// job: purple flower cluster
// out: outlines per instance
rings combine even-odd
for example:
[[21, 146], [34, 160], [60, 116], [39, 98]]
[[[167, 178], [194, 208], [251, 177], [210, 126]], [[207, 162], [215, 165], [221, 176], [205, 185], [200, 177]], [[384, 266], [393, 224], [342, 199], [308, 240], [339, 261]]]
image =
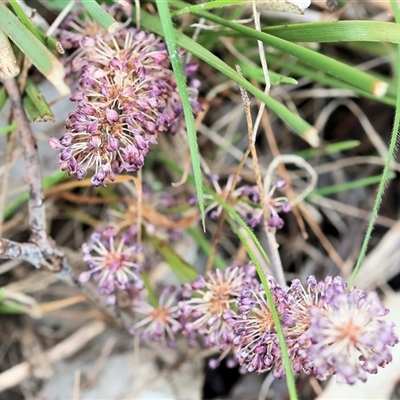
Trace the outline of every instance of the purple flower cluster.
[[[280, 378], [284, 375], [284, 370], [282, 367], [280, 346], [271, 311], [268, 303], [265, 297], [265, 292], [261, 286], [256, 290], [244, 290], [237, 302], [239, 314], [234, 326], [235, 334], [233, 342], [235, 346], [236, 356], [239, 363], [242, 367], [242, 371], [253, 372], [266, 372], [273, 368], [275, 377]], [[285, 299], [285, 291], [276, 284], [272, 277], [269, 277], [269, 286], [277, 309], [281, 308], [281, 304]]]
[[[177, 133], [182, 124], [183, 109], [165, 44], [159, 37], [136, 29], [123, 27], [112, 34], [105, 31], [87, 17], [83, 20], [79, 18], [79, 14], [74, 14], [59, 33], [65, 47], [73, 50], [74, 61], [71, 72], [78, 72], [78, 88], [71, 98], [76, 104], [76, 111], [69, 114], [66, 126], [67, 130], [60, 139], [54, 137], [50, 138], [50, 146], [59, 152], [59, 162], [61, 169], [76, 176], [80, 180], [85, 178], [90, 168], [96, 170], [90, 181], [93, 186], [104, 185], [106, 178], [114, 180], [117, 173], [138, 171], [143, 165], [151, 144], [157, 143], [159, 132]], [[193, 79], [189, 84], [189, 91], [194, 113], [200, 112], [201, 107], [197, 100], [199, 81]], [[196, 64], [189, 64], [185, 66], [186, 76], [192, 75], [197, 69]]]
[[[168, 346], [174, 345], [177, 334], [185, 335], [191, 342], [198, 341], [207, 348], [215, 348], [222, 352], [220, 357], [209, 362], [215, 368], [224, 357], [231, 353], [243, 372], [265, 372], [271, 370], [277, 379], [285, 375], [278, 336], [270, 305], [267, 300], [263, 289], [257, 280], [254, 265], [250, 263], [244, 266], [232, 265], [225, 270], [212, 271], [177, 290], [172, 286], [165, 287], [158, 301], [154, 300], [150, 303], [143, 296], [144, 284], [140, 274], [143, 269], [143, 248], [136, 243], [136, 229], [120, 230], [108, 225], [93, 233], [89, 241], [82, 246], [83, 257], [89, 268], [79, 276], [82, 284], [93, 278], [98, 284], [100, 292], [108, 296], [110, 302], [115, 302], [116, 290], [125, 290], [132, 300], [132, 308], [139, 320], [132, 326], [131, 333], [138, 333], [143, 341], [154, 340]], [[366, 381], [368, 373], [373, 374], [391, 361], [390, 347], [398, 343], [393, 324], [384, 318], [388, 311], [382, 304], [376, 293], [348, 288], [340, 277], [328, 277], [318, 282], [314, 276], [309, 276], [306, 289], [298, 279], [294, 279], [288, 288], [281, 288], [270, 275], [267, 280], [281, 323], [293, 371], [314, 375], [322, 381], [335, 374], [338, 381], [354, 384], [358, 380]]]
[[140, 337], [143, 341], [154, 340], [162, 343], [170, 347], [174, 346], [175, 342], [175, 335], [182, 330], [182, 325], [179, 320], [180, 311], [177, 302], [177, 292], [175, 286], [169, 285], [162, 291], [157, 305], [151, 305], [148, 301], [141, 299], [135, 299], [133, 305], [133, 310], [139, 314], [144, 315], [144, 317], [131, 328], [130, 333], [135, 334], [136, 332], [140, 332]]
[[81, 273], [79, 277], [80, 282], [84, 284], [93, 278], [97, 283], [100, 293], [108, 295], [110, 301], [114, 301], [115, 297], [114, 293], [118, 289], [130, 291], [138, 291], [144, 289], [144, 284], [140, 276], [143, 266], [138, 260], [142, 248], [136, 242], [136, 230], [133, 228], [125, 232], [121, 232], [112, 226], [106, 226], [92, 233], [89, 241], [82, 245], [83, 259], [90, 268], [86, 271]]
[[[378, 367], [383, 367], [391, 361], [390, 347], [398, 343], [393, 324], [383, 318], [388, 312], [381, 303], [376, 293], [347, 288], [341, 277], [328, 277], [319, 283], [312, 275], [308, 280], [307, 290], [302, 286], [299, 280], [294, 280], [288, 289], [283, 289], [270, 282], [270, 286], [280, 318], [293, 370], [313, 374], [319, 379], [325, 379], [332, 375], [336, 375], [338, 381], [354, 384], [358, 379], [363, 381], [367, 380], [367, 373], [377, 373]], [[233, 342], [237, 348], [237, 358], [242, 368], [248, 371], [264, 372], [273, 369], [275, 377], [281, 378], [284, 374], [280, 348], [270, 308], [263, 292], [245, 290], [238, 301], [238, 308], [240, 315], [235, 327], [236, 336]]]
[[190, 336], [195, 335], [202, 337], [205, 347], [212, 347], [216, 346], [221, 350], [231, 349], [234, 335], [233, 327], [237, 314], [234, 308], [237, 298], [243, 290], [255, 288], [259, 286], [255, 277], [256, 272], [253, 264], [248, 264], [243, 266], [232, 265], [223, 271], [221, 270], [211, 271], [207, 273], [206, 277], [200, 276], [190, 285], [186, 284], [182, 289], [183, 300], [179, 303], [183, 324], [183, 333]]
[[[229, 204], [239, 215], [250, 228], [255, 228], [261, 224], [263, 220], [263, 215], [260, 203], [260, 198], [259, 191], [257, 186], [243, 185], [234, 189], [230, 196]], [[291, 210], [290, 204], [286, 197], [279, 197], [273, 198], [274, 192], [278, 189], [282, 189], [285, 185], [285, 181], [280, 178], [270, 191], [267, 205], [270, 213], [269, 218], [269, 226], [273, 228], [281, 229], [285, 223], [279, 215], [281, 212], [286, 213]], [[231, 175], [222, 189], [218, 182], [218, 176], [212, 176], [211, 179], [217, 193], [225, 202], [232, 187], [234, 175]], [[207, 206], [206, 211], [211, 219], [217, 219], [224, 208], [215, 201], [213, 201]], [[205, 195], [205, 199], [209, 199], [209, 195]]]

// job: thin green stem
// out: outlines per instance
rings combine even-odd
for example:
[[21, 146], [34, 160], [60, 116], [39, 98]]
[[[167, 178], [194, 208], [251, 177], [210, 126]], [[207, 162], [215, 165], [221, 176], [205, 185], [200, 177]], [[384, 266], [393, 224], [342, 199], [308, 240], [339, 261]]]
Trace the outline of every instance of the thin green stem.
[[176, 39], [172, 22], [168, 3], [164, 0], [156, 0], [157, 7], [160, 14], [161, 25], [166, 41], [171, 62], [181, 98], [185, 118], [189, 148], [191, 157], [196, 190], [203, 228], [205, 231], [205, 211], [203, 189], [199, 150], [198, 147], [196, 130], [192, 107], [190, 101], [186, 84], [185, 77], [179, 57], [176, 44]]
[[[397, 96], [396, 106], [394, 120], [389, 149], [387, 158], [378, 189], [367, 231], [365, 235], [361, 250], [349, 282], [349, 286], [352, 285], [361, 267], [361, 265], [365, 257], [375, 223], [382, 200], [385, 189], [390, 178], [392, 161], [396, 151], [397, 141], [400, 124], [400, 92]], [[396, 20], [397, 23], [400, 23], [400, 9], [397, 0], [391, 0], [392, 5]], [[397, 62], [400, 67], [400, 49], [398, 49]], [[400, 76], [399, 72], [397, 77], [398, 81], [398, 88], [400, 88]]]

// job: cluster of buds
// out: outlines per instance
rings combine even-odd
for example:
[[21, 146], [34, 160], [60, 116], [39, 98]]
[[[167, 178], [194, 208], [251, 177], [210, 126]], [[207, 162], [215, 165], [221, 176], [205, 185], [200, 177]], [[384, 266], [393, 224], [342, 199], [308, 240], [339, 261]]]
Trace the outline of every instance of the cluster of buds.
[[[132, 28], [123, 27], [112, 34], [107, 32], [88, 17], [81, 19], [79, 14], [74, 14], [65, 23], [59, 34], [65, 47], [71, 50], [74, 57], [71, 72], [79, 73], [77, 79], [79, 84], [71, 99], [76, 105], [76, 111], [70, 113], [66, 125], [67, 130], [60, 139], [54, 137], [50, 138], [50, 146], [59, 152], [59, 162], [61, 169], [76, 176], [80, 180], [85, 178], [89, 169], [95, 169], [90, 183], [94, 186], [104, 185], [106, 178], [114, 181], [116, 174], [124, 171], [133, 172], [141, 169], [152, 144], [157, 143], [159, 133], [166, 132], [174, 134], [183, 126], [183, 109], [165, 44], [161, 38], [149, 33]], [[197, 100], [199, 80], [191, 79], [188, 90], [194, 113], [200, 112], [201, 106]], [[196, 64], [188, 64], [183, 68], [187, 76], [193, 75], [197, 68]]]

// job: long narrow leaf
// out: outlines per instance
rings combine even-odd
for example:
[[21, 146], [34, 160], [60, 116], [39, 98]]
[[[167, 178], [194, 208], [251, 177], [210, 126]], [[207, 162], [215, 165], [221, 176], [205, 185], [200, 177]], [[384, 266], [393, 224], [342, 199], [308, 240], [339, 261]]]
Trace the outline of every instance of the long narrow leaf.
[[[277, 332], [280, 346], [281, 346], [282, 356], [286, 374], [286, 378], [291, 400], [296, 400], [297, 396], [293, 374], [291, 367], [286, 344], [283, 333], [282, 327], [273, 299], [268, 283], [258, 259], [249, 243], [247, 237], [251, 239], [266, 262], [269, 263], [269, 258], [259, 241], [252, 231], [246, 224], [235, 210], [230, 206], [213, 191], [206, 186], [204, 188], [205, 192], [209, 195], [221, 206], [227, 211], [228, 216], [228, 222], [239, 238], [249, 255], [255, 266], [266, 293], [266, 295], [271, 311]], [[166, 157], [163, 157], [163, 161], [175, 172], [182, 173], [181, 169], [173, 161]], [[188, 176], [188, 182], [194, 184], [194, 179], [190, 176]], [[247, 238], [243, 235], [238, 227], [242, 228], [246, 232]]]
[[106, 11], [94, 0], [84, 0], [80, 2], [80, 3], [96, 22], [109, 32], [111, 33], [115, 31], [119, 27], [119, 23]]
[[203, 228], [205, 231], [205, 213], [204, 198], [202, 182], [202, 174], [200, 164], [200, 160], [195, 123], [192, 109], [190, 101], [183, 71], [176, 45], [176, 41], [168, 3], [163, 0], [156, 0], [157, 5], [160, 15], [163, 33], [164, 33], [173, 69], [180, 95], [184, 112], [185, 119], [188, 137], [189, 148], [191, 156], [193, 172], [195, 180], [196, 193], [197, 195]]
[[[253, 85], [220, 59], [195, 41], [180, 32], [175, 31], [175, 35], [177, 44], [216, 69], [237, 83], [260, 100], [265, 103], [267, 107], [277, 114], [280, 118], [305, 140], [314, 146], [318, 145], [317, 130], [296, 114], [292, 113], [287, 107], [275, 100]], [[147, 29], [159, 35], [163, 35], [163, 31], [157, 18], [142, 10], [141, 13], [141, 24]]]
[[299, 42], [331, 43], [338, 42], [366, 41], [367, 42], [383, 42], [400, 44], [400, 27], [398, 24], [378, 21], [353, 21], [323, 22], [319, 22], [296, 24], [276, 26], [263, 28], [262, 31], [288, 41]]
[[184, 260], [166, 243], [156, 237], [148, 236], [148, 240], [161, 255], [164, 259], [169, 265], [172, 271], [181, 283], [190, 283], [194, 281], [199, 274], [195, 269]]
[[356, 87], [364, 90], [379, 97], [384, 96], [387, 90], [387, 83], [377, 79], [371, 75], [332, 58], [291, 42], [263, 32], [227, 20], [207, 12], [197, 12], [196, 15], [211, 21], [217, 24], [233, 29], [246, 37], [261, 41], [266, 44], [284, 52], [290, 54], [307, 63]]
[[0, 2], [0, 13], [1, 17], [0, 22], [0, 27], [22, 52], [27, 55], [27, 56], [35, 66], [56, 88], [61, 95], [66, 95], [70, 94], [70, 90], [64, 81], [64, 68], [60, 62], [44, 45], [37, 37], [33, 35], [15, 15], [6, 7], [5, 3]]
[[[397, 95], [397, 99], [394, 120], [387, 158], [378, 189], [373, 208], [372, 213], [366, 233], [363, 242], [354, 270], [349, 281], [349, 286], [352, 285], [360, 269], [365, 256], [375, 223], [382, 200], [385, 189], [390, 178], [392, 161], [396, 150], [400, 125], [400, 90]], [[400, 24], [400, 8], [397, 0], [391, 0], [391, 2], [397, 24]], [[398, 46], [397, 66], [400, 66], [400, 46]], [[398, 84], [398, 91], [400, 87], [400, 73], [397, 74]]]

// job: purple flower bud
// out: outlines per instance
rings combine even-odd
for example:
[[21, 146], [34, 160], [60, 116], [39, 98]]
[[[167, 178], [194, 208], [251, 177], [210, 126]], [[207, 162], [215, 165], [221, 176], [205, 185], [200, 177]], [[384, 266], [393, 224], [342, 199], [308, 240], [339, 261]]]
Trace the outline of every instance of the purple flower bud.
[[117, 122], [119, 119], [119, 114], [115, 110], [106, 108], [106, 115], [107, 121], [111, 124]]
[[62, 150], [64, 147], [57, 138], [53, 137], [50, 137], [49, 139], [49, 143], [52, 149], [57, 150]]

